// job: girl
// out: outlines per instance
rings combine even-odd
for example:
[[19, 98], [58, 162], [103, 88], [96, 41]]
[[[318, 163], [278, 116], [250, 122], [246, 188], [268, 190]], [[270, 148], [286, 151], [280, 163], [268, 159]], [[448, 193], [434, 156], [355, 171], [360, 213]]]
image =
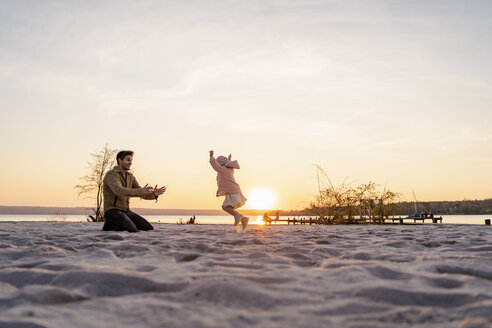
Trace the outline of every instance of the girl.
[[236, 228], [241, 221], [241, 223], [244, 232], [250, 219], [234, 210], [244, 205], [247, 200], [242, 194], [239, 186], [234, 177], [234, 169], [240, 169], [237, 160], [231, 161], [231, 154], [229, 157], [221, 156], [214, 158], [214, 150], [209, 150], [210, 160], [210, 164], [217, 173], [217, 181], [218, 189], [216, 195], [218, 197], [225, 195], [225, 199], [222, 205], [223, 210], [232, 215], [235, 219], [234, 224]]

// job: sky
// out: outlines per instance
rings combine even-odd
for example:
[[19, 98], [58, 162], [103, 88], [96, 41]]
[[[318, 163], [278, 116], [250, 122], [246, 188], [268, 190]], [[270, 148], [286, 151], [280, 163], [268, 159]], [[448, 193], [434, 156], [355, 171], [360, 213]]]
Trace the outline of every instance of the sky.
[[419, 201], [492, 198], [492, 105], [492, 43], [490, 39], [492, 7], [491, 1], [342, 1], [268, 1], [160, 1], [154, 0], [124, 1], [52, 1], [0, 0], [0, 135], [2, 147], [0, 165], [0, 205], [69, 206], [91, 206], [91, 200], [78, 199], [74, 187], [85, 172], [90, 155], [108, 144], [113, 148], [134, 150], [133, 171], [140, 184], [166, 185], [166, 194], [156, 203], [136, 199], [132, 203], [134, 207], [219, 209], [222, 199], [215, 197], [215, 174], [208, 162], [208, 150], [235, 158], [241, 165], [235, 176], [246, 196], [260, 186], [275, 193], [275, 209], [300, 209], [308, 206], [317, 193], [315, 164], [320, 165], [335, 185], [346, 179], [356, 185], [372, 181], [402, 194], [402, 200], [413, 200], [412, 189]]

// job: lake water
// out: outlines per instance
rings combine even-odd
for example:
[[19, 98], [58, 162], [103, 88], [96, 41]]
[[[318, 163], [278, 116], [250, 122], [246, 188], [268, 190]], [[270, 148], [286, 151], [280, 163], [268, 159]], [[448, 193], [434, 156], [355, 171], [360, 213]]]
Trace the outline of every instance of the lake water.
[[[87, 221], [87, 217], [83, 215], [0, 215], [0, 221], [51, 221], [82, 222]], [[443, 215], [443, 224], [466, 224], [485, 225], [485, 219], [492, 219], [492, 215]], [[190, 215], [146, 215], [145, 218], [151, 222], [156, 223], [178, 223], [181, 219], [184, 223], [189, 219]], [[196, 224], [232, 224], [233, 220], [231, 216], [216, 216], [198, 215], [196, 218]], [[261, 216], [250, 216], [250, 223], [255, 224], [261, 223]], [[426, 220], [426, 224], [432, 224], [430, 220]], [[281, 216], [280, 219], [287, 219], [287, 216]], [[414, 222], [410, 220], [406, 220], [406, 222]], [[287, 224], [285, 223], [276, 223], [279, 224]], [[294, 218], [291, 215], [290, 218]]]

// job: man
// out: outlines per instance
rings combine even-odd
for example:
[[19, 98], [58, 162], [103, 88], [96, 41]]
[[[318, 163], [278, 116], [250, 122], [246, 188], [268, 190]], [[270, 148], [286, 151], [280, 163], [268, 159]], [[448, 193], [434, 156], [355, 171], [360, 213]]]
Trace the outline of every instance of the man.
[[118, 165], [106, 173], [103, 182], [104, 212], [105, 220], [103, 230], [108, 231], [112, 230], [117, 231], [123, 231], [136, 232], [139, 230], [153, 230], [153, 227], [147, 220], [130, 210], [129, 201], [129, 197], [140, 197], [144, 199], [157, 200], [158, 196], [164, 193], [166, 189], [165, 187], [157, 188], [157, 184], [154, 188], [147, 186], [141, 188], [133, 175], [129, 171], [132, 164], [133, 155], [133, 151], [120, 151], [116, 157]]

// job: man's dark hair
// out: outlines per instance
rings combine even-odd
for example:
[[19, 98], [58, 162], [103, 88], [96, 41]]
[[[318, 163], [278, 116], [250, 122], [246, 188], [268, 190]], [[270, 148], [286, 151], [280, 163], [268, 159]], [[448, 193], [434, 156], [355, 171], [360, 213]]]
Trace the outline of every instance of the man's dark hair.
[[133, 156], [134, 154], [134, 152], [130, 150], [126, 150], [118, 152], [116, 157], [117, 161], [117, 164], [119, 164], [118, 158], [119, 159], [123, 160], [126, 156], [130, 155]]

